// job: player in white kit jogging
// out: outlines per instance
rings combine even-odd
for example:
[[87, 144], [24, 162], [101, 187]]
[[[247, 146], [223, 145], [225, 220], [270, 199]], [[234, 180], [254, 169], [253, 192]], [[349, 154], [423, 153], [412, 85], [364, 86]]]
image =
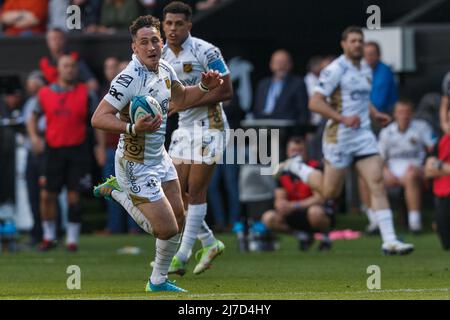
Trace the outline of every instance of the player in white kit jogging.
[[192, 11], [188, 4], [176, 1], [166, 6], [163, 11], [163, 28], [166, 38], [166, 44], [163, 49], [162, 57], [171, 64], [181, 82], [186, 85], [195, 85], [200, 81], [201, 73], [210, 70], [218, 70], [224, 82], [218, 89], [206, 95], [187, 110], [176, 105], [171, 106], [171, 113], [179, 111], [178, 129], [173, 133], [169, 153], [173, 160], [179, 177], [185, 205], [187, 212], [186, 223], [180, 247], [172, 262], [169, 272], [183, 275], [186, 270], [186, 266], [196, 239], [200, 238], [203, 248], [196, 255], [198, 261], [192, 273], [198, 274], [208, 269], [214, 259], [224, 251], [225, 247], [221, 241], [216, 239], [205, 221], [205, 216], [207, 212], [207, 194], [208, 186], [214, 170], [216, 161], [221, 159], [226, 143], [226, 135], [225, 130], [229, 128], [225, 114], [222, 108], [222, 101], [231, 99], [233, 92], [228, 68], [218, 48], [207, 42], [190, 35]]
[[383, 181], [383, 163], [378, 151], [377, 140], [370, 127], [370, 116], [385, 125], [390, 121], [390, 117], [377, 111], [370, 103], [372, 72], [368, 65], [362, 60], [363, 54], [363, 33], [360, 27], [348, 27], [342, 34], [341, 44], [344, 53], [323, 70], [309, 106], [311, 111], [319, 113], [328, 120], [323, 136], [323, 150], [325, 161], [324, 174], [304, 164], [300, 158], [295, 158], [287, 162], [284, 168], [300, 176], [303, 181], [307, 181], [315, 189], [320, 192], [325, 199], [332, 201], [340, 195], [344, 181], [346, 168], [354, 164], [358, 172], [368, 185], [371, 197], [371, 206], [375, 212], [383, 241], [382, 250], [385, 254], [406, 254], [413, 251], [414, 246], [398, 241], [394, 230], [392, 214], [388, 201]]

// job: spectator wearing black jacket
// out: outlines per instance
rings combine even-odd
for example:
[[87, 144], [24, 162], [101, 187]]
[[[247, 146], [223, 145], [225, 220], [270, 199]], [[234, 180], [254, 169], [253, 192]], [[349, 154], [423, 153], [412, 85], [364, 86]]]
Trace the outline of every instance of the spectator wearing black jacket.
[[270, 69], [273, 76], [262, 79], [258, 84], [255, 97], [255, 102], [253, 110], [254, 117], [257, 119], [280, 119], [295, 120], [300, 124], [309, 124], [310, 118], [310, 112], [307, 106], [308, 102], [308, 97], [306, 87], [303, 78], [291, 74], [293, 64], [291, 56], [286, 50], [277, 50], [272, 55], [270, 62]]

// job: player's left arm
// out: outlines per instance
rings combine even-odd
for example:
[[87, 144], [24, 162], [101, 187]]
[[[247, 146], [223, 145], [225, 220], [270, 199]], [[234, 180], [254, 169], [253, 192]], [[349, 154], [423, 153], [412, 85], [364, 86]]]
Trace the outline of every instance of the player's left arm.
[[450, 164], [442, 162], [442, 161], [435, 157], [430, 157], [426, 159], [425, 169], [425, 173], [426, 177], [431, 178], [436, 178], [438, 177], [450, 175]]
[[223, 85], [223, 79], [221, 79], [219, 71], [210, 71], [202, 73], [201, 81], [198, 85], [192, 86], [184, 86], [178, 81], [172, 81], [171, 98], [171, 105], [169, 111], [169, 115], [186, 109], [203, 98], [209, 93], [211, 93], [219, 87]]
[[319, 193], [314, 191], [313, 195], [305, 199], [299, 200], [301, 201], [291, 201], [290, 203], [292, 207], [293, 210], [298, 209], [306, 209], [314, 205], [320, 205], [324, 202], [323, 198]]
[[377, 121], [384, 127], [389, 124], [392, 120], [391, 116], [385, 113], [380, 112], [375, 108], [371, 102], [369, 102], [370, 111], [370, 115], [372, 118], [373, 119]]
[[233, 95], [233, 91], [231, 79], [229, 74], [220, 78], [223, 80], [223, 84], [219, 86], [216, 90], [210, 91], [199, 100], [195, 102], [191, 105], [183, 106], [183, 110], [207, 105], [214, 104], [232, 99]]

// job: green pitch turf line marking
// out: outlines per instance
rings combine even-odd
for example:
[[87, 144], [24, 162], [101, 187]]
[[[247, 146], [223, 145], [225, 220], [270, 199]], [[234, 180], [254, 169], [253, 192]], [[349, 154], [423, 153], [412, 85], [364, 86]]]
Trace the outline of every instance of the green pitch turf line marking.
[[439, 292], [443, 292], [450, 293], [450, 288], [431, 288], [429, 289], [376, 289], [372, 290], [350, 291], [313, 292], [295, 292], [273, 293], [234, 293], [190, 294], [184, 294], [160, 295], [152, 293], [140, 296], [124, 296], [120, 297], [116, 296], [106, 297], [102, 296], [95, 298], [87, 298], [88, 300], [101, 298], [112, 299], [142, 299], [155, 298], [159, 299], [176, 298], [221, 298], [245, 296], [258, 297], [264, 298], [270, 296], [276, 296], [280, 297], [287, 296], [301, 296], [342, 295], [378, 294], [381, 293], [416, 293]]

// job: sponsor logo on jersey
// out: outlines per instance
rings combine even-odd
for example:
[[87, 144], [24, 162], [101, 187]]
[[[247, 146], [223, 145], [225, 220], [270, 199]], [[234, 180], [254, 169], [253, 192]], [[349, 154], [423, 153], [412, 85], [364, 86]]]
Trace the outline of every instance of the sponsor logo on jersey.
[[116, 83], [125, 87], [125, 88], [129, 88], [128, 87], [133, 80], [133, 77], [130, 76], [126, 74], [121, 74], [117, 80], [116, 79]]
[[128, 161], [127, 164], [128, 177], [131, 185], [131, 188], [130, 188], [133, 193], [138, 193], [141, 191], [141, 187], [136, 184], [137, 177], [134, 174], [134, 166], [135, 166], [134, 162], [130, 161]]
[[167, 89], [170, 89], [171, 85], [170, 79], [167, 77], [164, 78]]
[[115, 98], [116, 100], [121, 101], [121, 97], [123, 97], [123, 94], [117, 90], [114, 86], [115, 85], [112, 85], [109, 91], [109, 94]]
[[370, 92], [367, 90], [355, 90], [350, 93], [350, 96], [352, 100], [359, 100], [368, 99]]
[[150, 188], [150, 189], [154, 189], [158, 187], [158, 182], [157, 178], [153, 177], [150, 177], [149, 181], [147, 182], [146, 186]]
[[183, 72], [188, 73], [192, 72], [193, 71], [193, 67], [192, 63], [183, 63]]

